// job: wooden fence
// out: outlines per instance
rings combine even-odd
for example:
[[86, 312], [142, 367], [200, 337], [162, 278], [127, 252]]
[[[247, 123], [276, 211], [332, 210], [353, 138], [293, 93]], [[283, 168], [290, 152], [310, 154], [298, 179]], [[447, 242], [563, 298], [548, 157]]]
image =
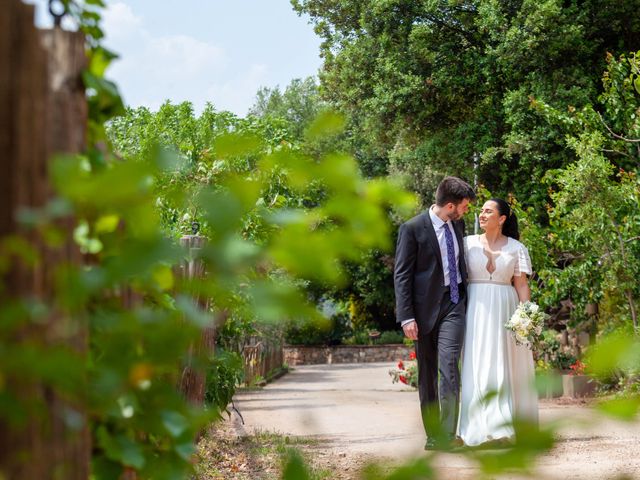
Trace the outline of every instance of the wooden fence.
[[[0, 237], [4, 254], [7, 255], [7, 239], [19, 235], [34, 246], [40, 258], [36, 265], [12, 261], [10, 271], [1, 273], [0, 305], [21, 298], [32, 298], [54, 308], [54, 273], [58, 265], [81, 263], [81, 254], [72, 239], [73, 219], [61, 220], [58, 226], [65, 235], [63, 245], [52, 248], [34, 231], [25, 231], [17, 221], [14, 214], [22, 209], [36, 209], [45, 205], [53, 193], [48, 178], [48, 160], [56, 153], [74, 154], [84, 151], [87, 120], [85, 94], [80, 74], [86, 63], [84, 37], [78, 33], [55, 30], [39, 30], [34, 27], [34, 6], [25, 4], [18, 0], [4, 0], [0, 20]], [[29, 418], [26, 425], [18, 427], [0, 421], [0, 477], [11, 479], [39, 479], [58, 478], [86, 480], [89, 476], [90, 443], [86, 415], [82, 406], [72, 404], [44, 385], [18, 377], [4, 379], [7, 389], [17, 395], [19, 401], [35, 402], [43, 406], [40, 418]], [[34, 343], [51, 346], [62, 345], [71, 347], [83, 355], [87, 350], [87, 328], [80, 318], [53, 309], [43, 324], [25, 326], [10, 339], [13, 344]], [[65, 420], [72, 411], [81, 421], [72, 428]]]
[[262, 380], [269, 380], [272, 375], [282, 369], [284, 363], [283, 342], [276, 339], [269, 339], [258, 337], [250, 337], [243, 348], [242, 353], [244, 364], [244, 369], [245, 383], [248, 385], [258, 383]]
[[[180, 380], [179, 389], [188, 401], [195, 405], [202, 405], [205, 397], [206, 383], [206, 368], [196, 365], [196, 358], [208, 358], [214, 353], [216, 337], [216, 326], [213, 318], [211, 324], [203, 329], [202, 334], [198, 342], [191, 345], [186, 364], [183, 368]], [[181, 244], [189, 254], [177, 269], [180, 276], [190, 279], [197, 279], [206, 277], [205, 264], [197, 258], [199, 250], [205, 245], [205, 238], [198, 235], [189, 235], [181, 238]], [[210, 300], [203, 298], [195, 298], [199, 305], [206, 312], [209, 308]]]

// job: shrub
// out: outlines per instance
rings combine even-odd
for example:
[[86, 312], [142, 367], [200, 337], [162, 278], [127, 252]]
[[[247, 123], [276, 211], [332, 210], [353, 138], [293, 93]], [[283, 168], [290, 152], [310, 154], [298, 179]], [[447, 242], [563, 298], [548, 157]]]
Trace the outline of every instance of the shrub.
[[229, 413], [227, 407], [231, 401], [237, 386], [242, 382], [244, 374], [242, 358], [238, 353], [234, 352], [219, 351], [212, 359], [207, 374], [205, 397], [205, 402], [208, 408], [212, 409], [216, 412], [217, 416], [221, 417], [223, 412]]
[[285, 329], [285, 343], [292, 345], [336, 345], [342, 343], [345, 336], [349, 334], [351, 330], [347, 314], [340, 313], [333, 316], [325, 322], [302, 322], [298, 321], [289, 323]]
[[402, 331], [396, 330], [386, 331], [382, 332], [380, 336], [376, 341], [376, 343], [381, 344], [402, 344], [404, 340], [404, 335]]

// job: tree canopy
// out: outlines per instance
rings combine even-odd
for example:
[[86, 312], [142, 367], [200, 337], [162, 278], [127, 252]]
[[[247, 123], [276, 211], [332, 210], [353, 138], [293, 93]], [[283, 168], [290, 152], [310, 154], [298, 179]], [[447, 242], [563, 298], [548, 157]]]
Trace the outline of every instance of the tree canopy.
[[[322, 95], [348, 114], [372, 152], [378, 151], [378, 162], [388, 162], [394, 155], [397, 169], [415, 171], [414, 164], [471, 178], [474, 152], [480, 153], [479, 180], [493, 191], [501, 193], [513, 192], [530, 204], [542, 201], [547, 195], [538, 183], [548, 169], [562, 167], [575, 159], [574, 153], [565, 148], [563, 136], [530, 106], [533, 100], [543, 101], [557, 108], [583, 107], [596, 101], [608, 51], [615, 55], [640, 48], [640, 1], [589, 0], [585, 1], [538, 0], [384, 0], [291, 0], [299, 14], [310, 14], [316, 31], [324, 40], [321, 53], [325, 63], [320, 74]], [[402, 160], [405, 151], [414, 158]]]

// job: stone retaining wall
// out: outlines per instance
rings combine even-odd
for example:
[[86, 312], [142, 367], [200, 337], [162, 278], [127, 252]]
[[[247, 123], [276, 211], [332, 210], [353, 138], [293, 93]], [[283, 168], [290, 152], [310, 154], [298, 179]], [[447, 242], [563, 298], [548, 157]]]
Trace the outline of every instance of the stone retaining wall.
[[310, 346], [284, 346], [284, 361], [288, 366], [320, 364], [357, 363], [380, 362], [394, 362], [400, 360], [408, 360], [410, 351], [413, 351], [413, 347], [408, 347], [401, 344], [392, 344], [388, 345], [358, 345], [350, 346], [344, 345], [328, 347]]

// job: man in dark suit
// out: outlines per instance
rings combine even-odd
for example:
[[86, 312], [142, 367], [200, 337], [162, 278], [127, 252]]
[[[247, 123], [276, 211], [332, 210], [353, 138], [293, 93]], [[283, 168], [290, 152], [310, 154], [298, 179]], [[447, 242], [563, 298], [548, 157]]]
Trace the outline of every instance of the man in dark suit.
[[436, 190], [436, 204], [426, 211], [404, 223], [399, 230], [395, 261], [394, 279], [397, 322], [401, 324], [406, 336], [414, 341], [418, 365], [418, 386], [423, 422], [427, 438], [425, 449], [448, 448], [456, 446], [456, 432], [460, 385], [459, 362], [465, 328], [467, 274], [463, 246], [464, 224], [461, 217], [468, 211], [469, 202], [475, 200], [475, 193], [467, 183], [457, 177], [445, 177]]

